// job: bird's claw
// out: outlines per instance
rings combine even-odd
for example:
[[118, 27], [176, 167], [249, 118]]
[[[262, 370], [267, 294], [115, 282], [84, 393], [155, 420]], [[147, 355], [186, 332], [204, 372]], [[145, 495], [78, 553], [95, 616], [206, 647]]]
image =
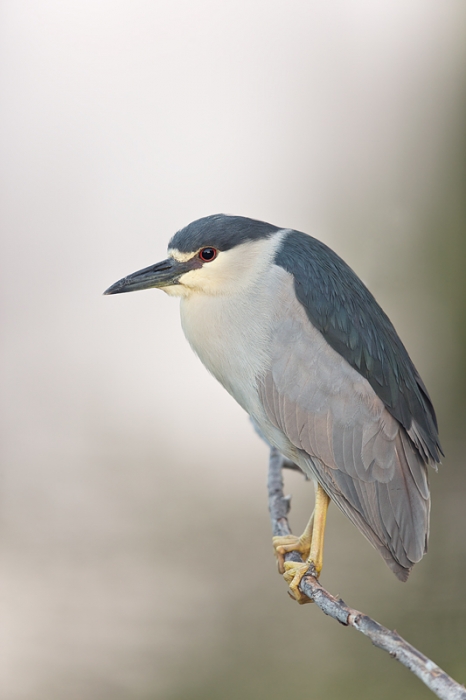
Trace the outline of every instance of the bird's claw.
[[311, 603], [315, 602], [300, 591], [299, 586], [302, 579], [307, 573], [314, 573], [310, 567], [314, 567], [313, 563], [308, 561], [303, 563], [290, 561], [284, 563], [284, 571], [283, 576], [289, 587], [289, 595], [301, 605]]
[[294, 535], [289, 535], [285, 536], [277, 536], [273, 537], [273, 545], [278, 566], [279, 574], [285, 574], [285, 555], [290, 552], [295, 551], [299, 552], [304, 559], [308, 559], [310, 552], [310, 544], [309, 539], [303, 536], [298, 537]]

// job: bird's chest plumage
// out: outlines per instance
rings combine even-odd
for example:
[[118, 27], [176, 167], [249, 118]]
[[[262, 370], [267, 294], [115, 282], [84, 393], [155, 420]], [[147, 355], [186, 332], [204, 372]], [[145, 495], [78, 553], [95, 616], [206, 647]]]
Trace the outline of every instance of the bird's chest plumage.
[[184, 333], [195, 352], [206, 367], [249, 414], [254, 414], [260, 409], [257, 388], [257, 379], [263, 374], [270, 362], [268, 351], [271, 330], [269, 314], [266, 313], [267, 299], [263, 292], [258, 291], [251, 304], [251, 295], [239, 294], [229, 297], [194, 294], [181, 300], [181, 320]]
[[276, 337], [283, 315], [289, 312], [287, 300], [290, 276], [275, 265], [269, 272], [267, 281], [247, 289], [245, 293], [237, 294], [227, 297], [195, 294], [181, 299], [181, 319], [184, 332], [193, 349], [207, 368], [248, 413], [269, 443], [276, 446], [282, 453], [298, 463], [296, 451], [284, 432], [271, 422], [264, 408], [260, 388], [273, 362], [273, 349], [276, 344]]

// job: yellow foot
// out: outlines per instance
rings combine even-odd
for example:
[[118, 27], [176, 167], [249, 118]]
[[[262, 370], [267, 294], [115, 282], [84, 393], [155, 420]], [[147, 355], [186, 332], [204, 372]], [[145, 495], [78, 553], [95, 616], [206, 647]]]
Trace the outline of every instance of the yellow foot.
[[302, 563], [296, 562], [285, 562], [284, 566], [285, 570], [283, 575], [286, 582], [289, 584], [290, 594], [300, 605], [314, 602], [299, 590], [299, 585], [302, 579], [306, 574], [313, 563], [308, 561]]
[[[316, 503], [314, 512], [309, 521], [303, 534], [299, 537], [291, 535], [283, 537], [273, 537], [273, 544], [278, 562], [278, 567], [290, 587], [290, 595], [301, 604], [312, 602], [309, 598], [301, 593], [298, 587], [306, 573], [312, 566], [314, 575], [318, 577], [322, 569], [324, 535], [327, 512], [330, 498], [318, 483], [316, 493]], [[285, 562], [285, 555], [293, 550], [300, 553], [305, 562]]]
[[285, 569], [285, 562], [284, 558], [286, 553], [296, 551], [300, 553], [303, 559], [307, 560], [310, 553], [310, 539], [306, 532], [299, 537], [294, 535], [282, 536], [277, 536], [273, 537], [273, 545], [277, 559], [279, 573], [284, 575]]

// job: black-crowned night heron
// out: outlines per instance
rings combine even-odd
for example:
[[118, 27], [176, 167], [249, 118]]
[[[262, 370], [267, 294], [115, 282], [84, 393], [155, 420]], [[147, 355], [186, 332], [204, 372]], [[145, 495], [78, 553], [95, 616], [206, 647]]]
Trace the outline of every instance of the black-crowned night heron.
[[[430, 504], [427, 465], [437, 465], [441, 452], [435, 413], [426, 388], [388, 317], [350, 267], [324, 244], [304, 233], [237, 216], [215, 215], [197, 220], [175, 234], [169, 244], [167, 260], [127, 276], [106, 290], [106, 295], [159, 287], [169, 294], [181, 297], [181, 321], [186, 338], [203, 363], [251, 417], [266, 439], [314, 481], [317, 496], [313, 515], [302, 537], [273, 538], [280, 571], [284, 573], [295, 598], [304, 603], [298, 584], [311, 562], [320, 574], [327, 507], [331, 499], [376, 548], [399, 579], [406, 580], [413, 565], [421, 559], [427, 548]], [[286, 551], [298, 550], [308, 563], [283, 562]]]

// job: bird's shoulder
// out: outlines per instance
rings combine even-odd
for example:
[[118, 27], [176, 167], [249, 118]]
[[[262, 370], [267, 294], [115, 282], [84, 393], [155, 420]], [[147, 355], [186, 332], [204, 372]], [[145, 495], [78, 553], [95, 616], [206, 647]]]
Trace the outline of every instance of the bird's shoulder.
[[323, 243], [308, 235], [297, 231], [290, 231], [284, 238], [276, 253], [274, 262], [293, 276], [296, 297], [305, 310], [308, 319], [320, 332], [328, 344], [366, 379], [389, 411], [406, 430], [426, 460], [438, 462], [441, 454], [435, 411], [426, 388], [391, 322], [371, 293], [351, 268], [334, 252]]

